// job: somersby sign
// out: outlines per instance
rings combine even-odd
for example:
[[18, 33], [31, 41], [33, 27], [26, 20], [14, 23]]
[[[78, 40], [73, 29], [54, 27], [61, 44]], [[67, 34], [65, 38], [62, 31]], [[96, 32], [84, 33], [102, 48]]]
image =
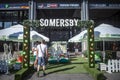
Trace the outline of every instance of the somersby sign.
[[79, 20], [80, 19], [40, 19], [40, 24], [38, 25], [46, 27], [48, 26], [57, 27], [66, 27], [77, 26], [77, 24]]

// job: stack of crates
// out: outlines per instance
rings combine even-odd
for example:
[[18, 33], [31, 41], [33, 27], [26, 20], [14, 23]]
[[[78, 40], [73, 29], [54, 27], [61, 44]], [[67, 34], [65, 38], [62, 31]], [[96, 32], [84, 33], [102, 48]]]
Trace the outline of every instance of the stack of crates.
[[20, 70], [22, 68], [22, 64], [18, 62], [17, 62], [13, 65], [15, 71], [16, 70]]
[[0, 60], [0, 72], [2, 73], [3, 72], [7, 72], [7, 70], [8, 66], [6, 61], [4, 60]]

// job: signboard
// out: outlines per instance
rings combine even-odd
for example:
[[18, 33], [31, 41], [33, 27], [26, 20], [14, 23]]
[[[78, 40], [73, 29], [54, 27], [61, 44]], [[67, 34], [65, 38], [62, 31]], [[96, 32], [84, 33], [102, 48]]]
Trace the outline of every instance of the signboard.
[[7, 4], [0, 4], [0, 9], [29, 9], [29, 7], [28, 3], [11, 3]]
[[98, 3], [94, 4], [96, 3], [93, 4], [92, 2], [90, 5], [89, 3], [90, 8], [95, 9], [93, 8], [102, 9], [106, 8], [109, 9], [107, 8], [111, 9], [115, 8], [113, 9], [118, 9], [119, 8], [120, 10], [120, 4], [114, 4], [102, 3], [96, 4]]
[[77, 26], [78, 20], [79, 19], [40, 19], [40, 26], [44, 26], [45, 27], [49, 26], [56, 27], [64, 27]]
[[68, 4], [63, 3], [58, 5], [60, 6], [58, 7], [80, 7], [80, 4], [75, 3], [71, 4], [72, 3]]
[[[37, 8], [40, 9], [80, 9], [81, 8], [81, 4], [80, 6], [81, 3], [37, 3]], [[89, 6], [90, 4], [90, 8], [96, 8], [100, 9], [104, 8], [102, 9], [107, 8], [112, 8], [110, 9], [114, 8], [116, 9], [120, 8], [120, 4], [114, 4], [110, 3], [112, 4], [104, 3], [90, 3]]]
[[76, 3], [38, 3], [37, 6], [38, 9], [63, 9], [68, 8], [66, 9], [71, 8], [76, 8], [80, 9], [80, 4]]
[[[36, 3], [37, 5], [37, 9], [81, 9], [81, 3]], [[118, 3], [119, 4], [116, 3], [112, 4], [114, 3], [107, 4], [109, 3], [89, 3], [90, 10], [91, 9], [102, 9], [107, 8], [114, 9], [112, 8], [119, 9], [120, 9], [120, 4]], [[2, 4], [1, 2], [0, 7], [0, 9], [29, 9], [29, 3], [8, 3], [4, 4], [6, 3]]]

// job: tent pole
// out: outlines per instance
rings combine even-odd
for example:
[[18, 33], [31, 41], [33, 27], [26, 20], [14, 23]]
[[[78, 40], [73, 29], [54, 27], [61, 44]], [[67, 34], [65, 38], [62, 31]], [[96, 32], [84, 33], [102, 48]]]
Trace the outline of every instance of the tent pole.
[[105, 62], [105, 42], [103, 38], [103, 62]]
[[18, 43], [18, 52], [19, 50], [19, 41]]

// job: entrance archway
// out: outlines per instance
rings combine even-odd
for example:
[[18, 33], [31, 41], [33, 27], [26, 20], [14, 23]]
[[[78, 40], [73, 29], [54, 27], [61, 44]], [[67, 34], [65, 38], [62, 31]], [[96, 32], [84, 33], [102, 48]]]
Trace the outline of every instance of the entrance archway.
[[[24, 31], [23, 46], [23, 68], [29, 67], [30, 65], [29, 66], [30, 59], [29, 61], [30, 57], [29, 59], [30, 55], [30, 44], [29, 46], [30, 42], [30, 27], [34, 25], [35, 26], [37, 26], [41, 23], [37, 21], [39, 20], [33, 20], [35, 21], [29, 20], [26, 21], [25, 20], [23, 24], [24, 26]], [[83, 26], [89, 29], [87, 30], [88, 36], [88, 48], [89, 62], [89, 66], [90, 68], [94, 68], [95, 67], [95, 63], [94, 54], [95, 56], [94, 47], [94, 23], [95, 22], [91, 21], [87, 20], [89, 21], [79, 21], [78, 23], [78, 27], [83, 27]]]

